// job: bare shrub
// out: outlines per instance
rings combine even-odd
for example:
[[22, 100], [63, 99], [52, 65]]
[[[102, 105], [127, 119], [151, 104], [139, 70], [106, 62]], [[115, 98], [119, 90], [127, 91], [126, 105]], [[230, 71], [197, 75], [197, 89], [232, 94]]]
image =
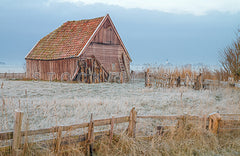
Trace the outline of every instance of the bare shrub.
[[[234, 78], [235, 82], [236, 81], [240, 80], [240, 35], [238, 34], [237, 33], [237, 38], [231, 45], [227, 47], [221, 52], [220, 53], [219, 61], [222, 66], [223, 70], [227, 73], [226, 74]], [[240, 33], [240, 29], [239, 28], [238, 33]]]

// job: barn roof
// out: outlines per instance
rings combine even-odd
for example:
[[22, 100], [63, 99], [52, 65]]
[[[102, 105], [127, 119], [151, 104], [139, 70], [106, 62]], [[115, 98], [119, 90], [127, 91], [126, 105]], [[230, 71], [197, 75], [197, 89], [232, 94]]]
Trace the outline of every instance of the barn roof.
[[103, 19], [105, 17], [98, 17], [100, 18], [96, 18], [87, 20], [73, 21], [69, 21], [65, 23], [61, 26], [46, 36], [41, 39], [29, 53], [26, 57], [26, 59], [33, 59], [46, 60], [61, 59], [66, 58], [77, 57], [84, 47], [92, 35]]
[[84, 51], [85, 47], [89, 44], [93, 37], [99, 29], [98, 29], [107, 18], [109, 19], [114, 28], [114, 30], [118, 37], [127, 55], [131, 62], [131, 59], [118, 33], [110, 18], [111, 17], [107, 14], [106, 16], [101, 17], [92, 19], [76, 21], [69, 21], [65, 23], [61, 26], [46, 36], [41, 39], [26, 56], [25, 59], [48, 60], [62, 59], [69, 58], [79, 57]]

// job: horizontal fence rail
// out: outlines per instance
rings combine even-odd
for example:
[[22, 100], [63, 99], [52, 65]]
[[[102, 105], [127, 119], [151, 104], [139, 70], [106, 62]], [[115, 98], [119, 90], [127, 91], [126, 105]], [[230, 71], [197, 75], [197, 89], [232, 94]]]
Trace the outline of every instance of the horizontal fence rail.
[[[165, 125], [167, 129], [167, 127], [175, 127], [175, 128], [185, 120], [198, 121], [202, 123], [204, 129], [206, 129], [213, 133], [217, 134], [221, 132], [230, 132], [240, 130], [240, 114], [226, 114], [212, 113], [208, 115], [203, 116], [189, 115], [168, 115], [164, 116], [160, 115], [138, 115], [134, 107], [130, 112], [129, 116], [114, 117], [105, 119], [92, 120], [92, 114], [89, 122], [78, 124], [63, 126], [57, 126], [49, 128], [34, 130], [21, 131], [21, 127], [23, 115], [23, 112], [16, 111], [15, 118], [14, 131], [8, 131], [0, 132], [0, 141], [6, 141], [10, 140], [10, 145], [0, 147], [0, 151], [12, 150], [13, 155], [18, 155], [22, 145], [21, 137], [33, 136], [47, 134], [55, 134], [52, 139], [45, 140], [41, 140], [34, 142], [26, 142], [29, 144], [34, 144], [38, 143], [44, 147], [47, 146], [55, 146], [55, 153], [58, 153], [61, 146], [64, 145], [83, 142], [88, 146], [87, 151], [91, 153], [92, 146], [94, 141], [104, 136], [109, 136], [111, 141], [113, 137], [113, 133], [114, 125], [122, 123], [128, 123], [128, 127], [125, 131], [129, 137], [136, 137], [136, 125], [139, 120], [150, 119], [172, 121], [176, 121], [174, 125]], [[62, 134], [64, 132], [70, 132], [82, 128], [88, 128], [88, 132], [85, 134], [75, 135], [71, 135], [67, 136]], [[94, 132], [94, 127], [102, 126], [106, 126], [110, 124], [110, 130]], [[162, 126], [157, 126], [156, 129], [158, 130], [162, 130]]]

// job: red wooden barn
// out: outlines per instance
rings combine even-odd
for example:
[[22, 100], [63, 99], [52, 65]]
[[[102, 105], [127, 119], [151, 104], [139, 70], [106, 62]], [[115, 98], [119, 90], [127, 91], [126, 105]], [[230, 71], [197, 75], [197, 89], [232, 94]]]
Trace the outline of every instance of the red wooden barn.
[[27, 55], [25, 58], [26, 62], [26, 66], [27, 78], [31, 79], [38, 78], [42, 80], [62, 80], [67, 78], [69, 80], [78, 80], [84, 82], [106, 82], [112, 74], [118, 74], [127, 82], [130, 78], [130, 65], [131, 59], [128, 52], [121, 39], [108, 13], [106, 16], [92, 19], [76, 21], [68, 21], [58, 28], [40, 40]]

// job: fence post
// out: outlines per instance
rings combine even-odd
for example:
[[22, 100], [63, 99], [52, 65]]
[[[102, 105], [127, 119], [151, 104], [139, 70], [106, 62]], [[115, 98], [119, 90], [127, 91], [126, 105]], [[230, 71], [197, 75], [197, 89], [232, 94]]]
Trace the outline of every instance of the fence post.
[[211, 132], [215, 134], [219, 133], [218, 132], [219, 124], [220, 119], [221, 121], [221, 117], [219, 113], [212, 113], [210, 114], [209, 115], [209, 127], [208, 127]]
[[149, 67], [145, 73], [145, 87], [146, 87], [150, 86], [150, 82], [149, 73]]
[[206, 129], [207, 127], [207, 117], [206, 113], [203, 117], [203, 129]]
[[61, 144], [62, 128], [62, 126], [60, 126], [56, 129], [58, 130], [57, 133], [56, 144], [55, 149], [55, 153], [59, 153], [60, 148]]
[[114, 116], [112, 116], [111, 123], [110, 136], [110, 145], [112, 142], [113, 136], [114, 122]]
[[133, 107], [130, 113], [129, 123], [128, 130], [128, 136], [135, 138], [136, 134], [136, 125], [137, 113], [135, 109], [135, 107]]
[[93, 149], [94, 135], [94, 125], [93, 118], [93, 114], [91, 114], [90, 123], [89, 124], [87, 138], [87, 155], [88, 155], [92, 156], [93, 154]]
[[21, 145], [21, 129], [22, 121], [24, 113], [21, 111], [15, 111], [15, 119], [14, 126], [13, 139], [12, 152], [14, 156], [16, 156], [20, 155], [20, 149], [19, 149]]

